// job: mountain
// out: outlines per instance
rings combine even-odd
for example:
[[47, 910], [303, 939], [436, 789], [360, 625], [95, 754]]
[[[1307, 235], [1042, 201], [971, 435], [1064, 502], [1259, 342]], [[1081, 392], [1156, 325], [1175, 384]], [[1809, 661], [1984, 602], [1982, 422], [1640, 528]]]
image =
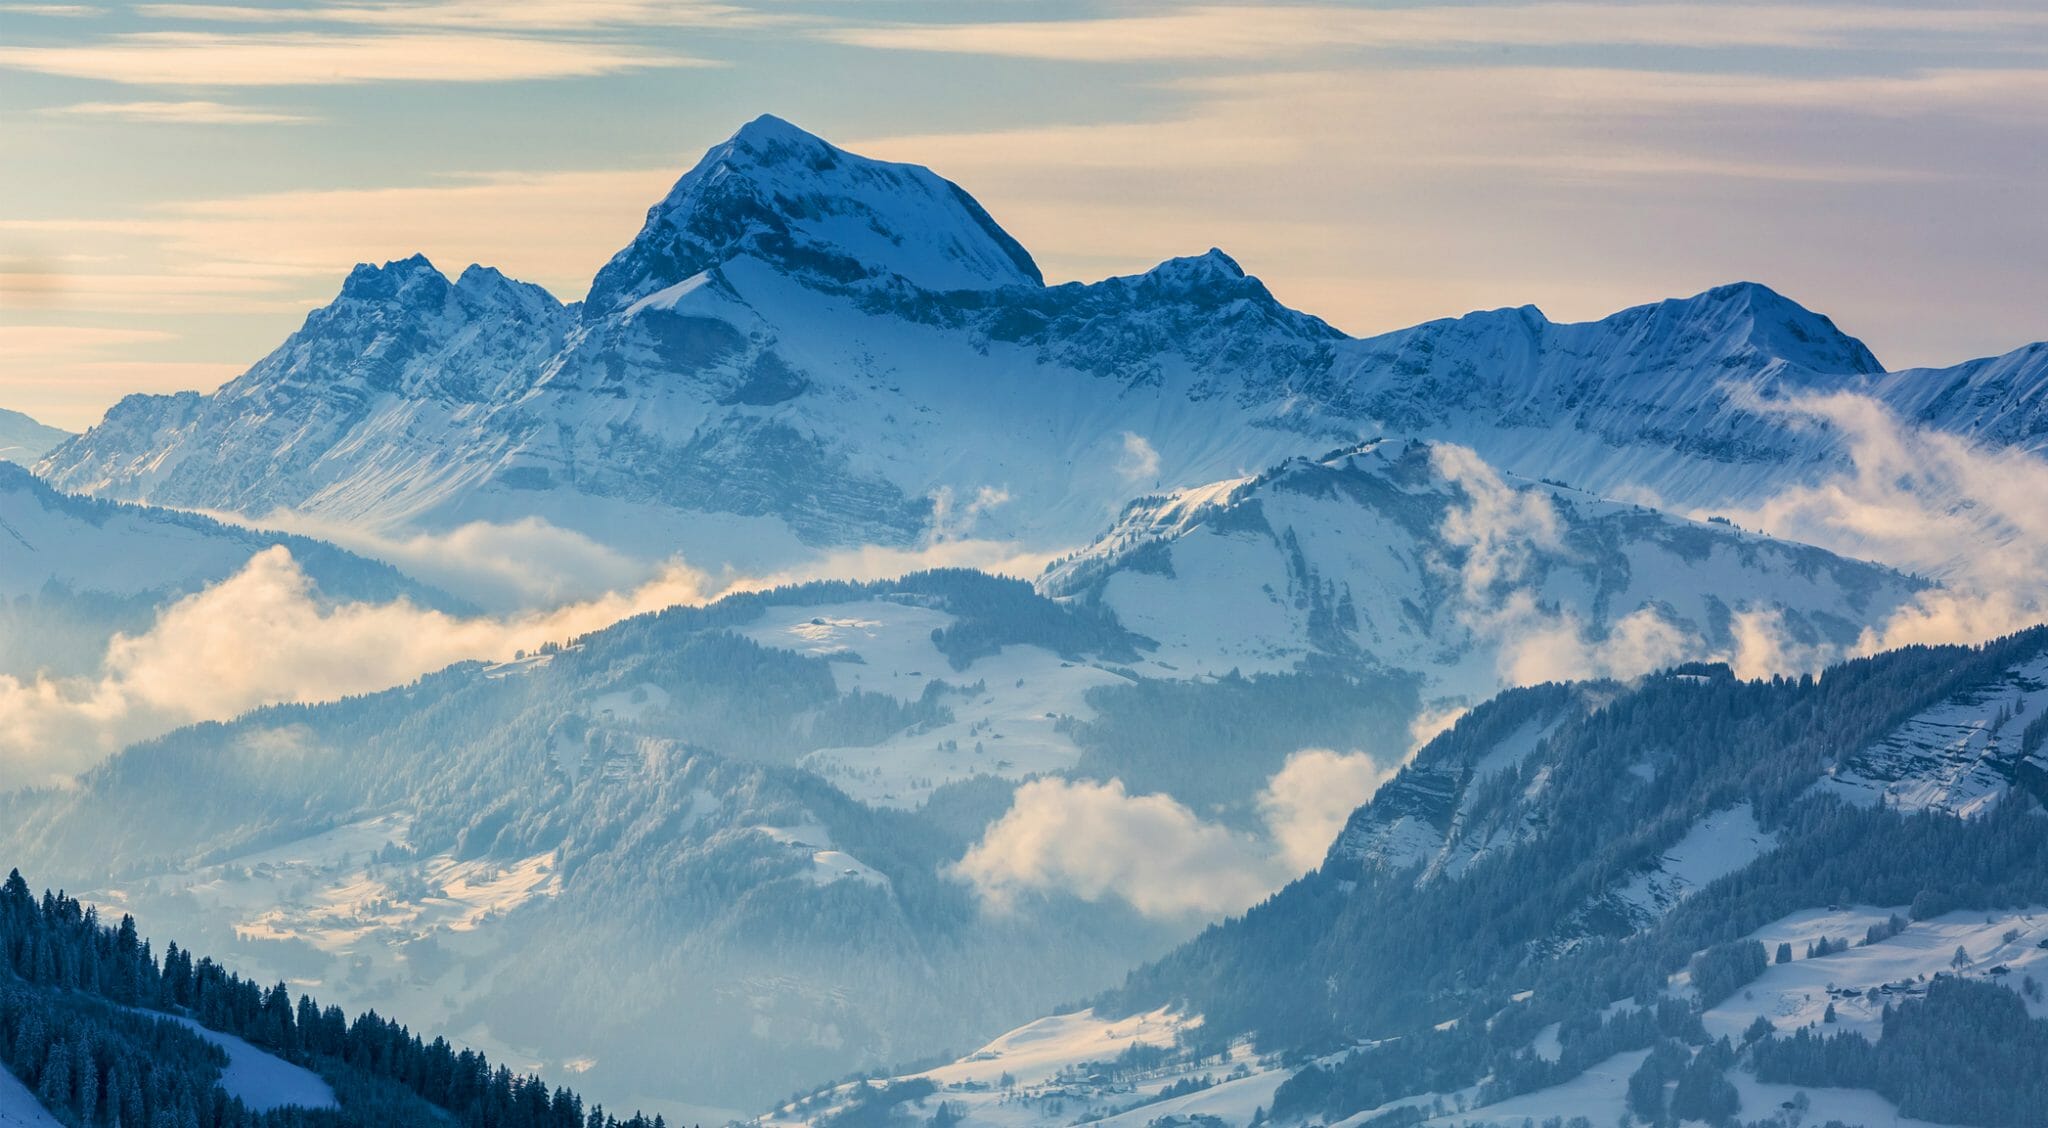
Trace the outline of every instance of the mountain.
[[825, 290], [897, 289], [938, 293], [1043, 285], [1043, 279], [1032, 258], [959, 187], [918, 166], [874, 161], [852, 156], [778, 118], [762, 116], [710, 152], [649, 211], [641, 233], [598, 272], [585, 307], [585, 319], [599, 319], [676, 284], [714, 270], [737, 257], [753, 258]]
[[114, 632], [140, 633], [164, 604], [214, 585], [245, 568], [254, 554], [283, 545], [314, 584], [319, 597], [333, 602], [386, 602], [403, 598], [421, 606], [454, 612], [468, 609], [462, 600], [408, 578], [391, 567], [311, 538], [231, 525], [195, 514], [60, 493], [22, 467], [0, 462], [0, 673], [81, 672], [93, 668]]
[[765, 116], [747, 125], [686, 173], [574, 306], [477, 266], [451, 282], [419, 258], [355, 270], [337, 297], [269, 356], [212, 395], [132, 396], [38, 465], [61, 488], [165, 505], [263, 514], [281, 507], [393, 531], [539, 516], [636, 555], [762, 572], [838, 548], [992, 538], [1052, 551], [1089, 541], [1138, 493], [1189, 488], [1390, 433], [1464, 443], [1498, 466], [1688, 508], [1745, 502], [1842, 465], [1841, 437], [1757, 407], [1802, 391], [1878, 394], [1927, 425], [1995, 442], [2038, 441], [2043, 353], [1951, 371], [1886, 374], [1866, 348], [1828, 321], [1760, 285], [1738, 284], [1576, 325], [1553, 324], [1532, 308], [1484, 312], [1357, 341], [1283, 304], [1221, 251], [1169, 261], [1139, 276], [1046, 286], [1028, 254], [961, 188], [919, 167], [867, 160]]
[[1878, 382], [1881, 396], [1907, 418], [1928, 426], [1969, 434], [1988, 442], [2036, 452], [2048, 449], [2048, 342], [2031, 344], [1999, 356], [1980, 359], [1945, 369], [1911, 369], [1885, 375]]
[[[482, 405], [523, 392], [528, 368], [547, 357], [571, 325], [570, 313], [543, 291], [478, 266], [451, 283], [420, 256], [381, 267], [358, 266], [333, 303], [310, 314], [304, 327], [244, 375], [213, 394], [132, 395], [117, 403], [96, 427], [48, 457], [39, 470], [59, 488], [186, 508], [226, 510], [261, 516], [281, 506], [356, 516], [377, 504], [416, 508], [475, 484], [478, 464], [507, 442], [464, 421]], [[432, 441], [458, 431], [485, 449], [459, 452]], [[375, 451], [374, 470], [405, 484], [377, 481], [360, 447]]]
[[[1010, 808], [1016, 787], [1037, 776], [1109, 784], [1178, 802], [1242, 834], [1260, 832], [1264, 789], [1303, 748], [1404, 749], [1423, 714], [1528, 675], [1503, 659], [1509, 624], [1554, 650], [1564, 624], [1581, 650], [1644, 649], [1637, 662], [1708, 656], [1734, 645], [1740, 615], [1770, 614], [1777, 629], [1818, 643], [1851, 641], [1921, 586], [1881, 567], [1495, 474], [1460, 448], [1388, 441], [1289, 463], [1248, 479], [1134, 504], [1109, 537], [1031, 584], [954, 570], [871, 584], [813, 583], [642, 616], [513, 664], [458, 666], [409, 686], [330, 705], [268, 709], [131, 748], [65, 790], [0, 797], [0, 846], [103, 900], [171, 922], [254, 969], [345, 983], [351, 1002], [425, 1017], [505, 1057], [555, 1067], [590, 1061], [588, 1077], [646, 1104], [685, 1099], [744, 1109], [807, 1079], [967, 1044], [1114, 978], [1187, 934], [1195, 921], [1146, 917], [1117, 900], [1048, 893], [991, 913], [952, 868]], [[704, 1021], [655, 1052], [637, 1032], [680, 1012]], [[626, 951], [646, 975], [615, 974]], [[1476, 512], [1513, 517], [1487, 529]]]
[[43, 424], [20, 412], [0, 409], [0, 460], [24, 465], [32, 463], [63, 441], [72, 437], [72, 433]]
[[2048, 627], [1975, 648], [1911, 648], [1857, 660], [1801, 680], [1739, 681], [1722, 666], [1687, 665], [1629, 685], [1594, 681], [1513, 690], [1464, 716], [1354, 813], [1320, 868], [1241, 917], [1216, 926], [1085, 1008], [1028, 1024], [949, 1065], [883, 1080], [825, 1087], [768, 1115], [766, 1124], [854, 1124], [908, 1113], [995, 1124], [1323, 1123], [1469, 1125], [1643, 1120], [2021, 1125], [2035, 1121], [2043, 1091], [2022, 1062], [2048, 1048], [2048, 880]]
[[1922, 585], [1887, 569], [1738, 530], [1723, 522], [1694, 523], [1555, 484], [1498, 475], [1461, 447], [1384, 439], [1312, 458], [1297, 458], [1258, 475], [1135, 501], [1096, 544], [1055, 564], [1038, 583], [1046, 593], [1102, 607], [1128, 628], [1160, 644], [1149, 660], [1185, 673], [1260, 672], [1330, 664], [1422, 673], [1429, 696], [1478, 701], [1508, 684], [1601, 666], [1631, 675], [1686, 657], [1736, 654], [1744, 632], [1765, 627], [1796, 645], [1844, 650], [1912, 597]]
[[[1188, 930], [1068, 896], [988, 915], [947, 869], [1006, 807], [1016, 778], [1065, 766], [1075, 753], [1047, 706], [1094, 718], [1086, 691], [1126, 682], [1107, 668], [1132, 657], [1134, 641], [1113, 625], [1037, 597], [1026, 584], [957, 571], [874, 585], [818, 584], [641, 617], [512, 664], [459, 666], [402, 688], [321, 706], [272, 708], [129, 748], [66, 789], [0, 795], [3, 848], [112, 911], [140, 911], [262, 976], [320, 980], [352, 1004], [411, 1016], [502, 1058], [670, 1111], [753, 1108], [801, 1081], [971, 1042], [1052, 1005], [1077, 987], [1099, 989]], [[1382, 724], [1398, 730], [1405, 714], [1386, 707]]]

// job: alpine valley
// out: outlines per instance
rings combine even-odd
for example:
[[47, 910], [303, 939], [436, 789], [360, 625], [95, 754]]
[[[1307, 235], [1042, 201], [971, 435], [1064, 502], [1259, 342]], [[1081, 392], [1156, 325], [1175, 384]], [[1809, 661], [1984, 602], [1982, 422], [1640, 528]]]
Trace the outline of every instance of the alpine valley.
[[[714, 1119], [778, 1125], [1892, 1124], [2038, 1125], [2048, 1095], [2048, 657], [2041, 515], [1985, 485], [2048, 479], [2048, 343], [1946, 368], [1890, 370], [1830, 319], [1747, 281], [1565, 325], [1530, 307], [1485, 311], [1361, 339], [1283, 304], [1220, 249], [1100, 282], [1047, 284], [1030, 254], [960, 187], [921, 167], [870, 160], [761, 116], [686, 171], [576, 303], [476, 264], [452, 278], [422, 257], [360, 267], [274, 351], [212, 394], [130, 395], [76, 436], [0, 411], [0, 715], [106, 716], [151, 688], [136, 656], [209, 597], [268, 576], [329, 641], [372, 614], [479, 640], [469, 652], [341, 693], [275, 694], [156, 727], [56, 784], [21, 778], [0, 794], [0, 860], [63, 895], [0, 888], [0, 1123], [619, 1125]], [[551, 587], [465, 580], [452, 546], [483, 546], [494, 577], [538, 569], [516, 547], [545, 541], [605, 567], [570, 618]], [[700, 578], [691, 598], [622, 595], [663, 568]], [[1944, 544], [1898, 552], [1900, 522], [1939, 521]], [[1936, 646], [1929, 623], [1967, 605], [1975, 635]], [[1856, 519], [1812, 519], [1833, 498]]]

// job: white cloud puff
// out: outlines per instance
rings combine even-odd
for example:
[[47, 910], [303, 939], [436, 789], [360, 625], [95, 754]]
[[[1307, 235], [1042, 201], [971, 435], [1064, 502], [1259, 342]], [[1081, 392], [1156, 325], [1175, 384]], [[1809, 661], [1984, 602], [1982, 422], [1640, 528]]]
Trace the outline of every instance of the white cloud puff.
[[1352, 811], [1369, 798], [1394, 771], [1363, 753], [1311, 749], [1293, 754], [1257, 798], [1265, 834], [1245, 833], [1207, 821], [1167, 794], [1130, 795], [1120, 779], [1104, 783], [1045, 778], [1028, 782], [1017, 790], [1012, 806], [953, 867], [954, 874], [972, 884], [992, 907], [1005, 908], [1020, 894], [1067, 893], [1090, 901], [1121, 900], [1148, 917], [1165, 920], [1208, 918], [1243, 911], [1292, 878], [1316, 866]]
[[1158, 451], [1146, 438], [1132, 431], [1124, 431], [1121, 440], [1122, 454], [1114, 468], [1120, 477], [1131, 483], [1154, 482], [1158, 479], [1161, 461]]

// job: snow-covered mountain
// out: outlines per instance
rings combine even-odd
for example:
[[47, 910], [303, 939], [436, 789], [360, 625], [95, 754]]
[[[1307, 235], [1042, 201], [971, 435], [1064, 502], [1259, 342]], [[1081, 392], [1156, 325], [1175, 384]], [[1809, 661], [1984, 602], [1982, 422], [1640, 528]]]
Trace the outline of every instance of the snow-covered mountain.
[[2030, 344], [2005, 354], [1940, 369], [1909, 369], [1888, 374], [1873, 381], [1878, 395], [1905, 417], [1924, 425], [1975, 437], [1986, 442], [2037, 452], [2048, 450], [2048, 342]]
[[1046, 710], [1083, 724], [1121, 707], [1090, 704], [1089, 691], [1131, 683], [1110, 669], [1134, 658], [1137, 640], [1085, 610], [1063, 608], [1020, 583], [960, 570], [877, 584], [822, 583], [643, 616], [513, 663], [460, 665], [398, 689], [323, 705], [264, 708], [231, 723], [194, 726], [123, 751], [66, 789], [0, 794], [0, 852], [108, 905], [141, 912], [263, 977], [321, 978], [339, 999], [433, 1024], [503, 1060], [579, 1074], [617, 1100], [747, 1110], [801, 1082], [980, 1040], [1081, 990], [1099, 990], [1188, 931], [1117, 906], [1048, 897], [1009, 914], [981, 914], [972, 888], [946, 874], [1028, 773], [1070, 770], [1084, 749]]
[[1553, 483], [1502, 477], [1461, 447], [1386, 439], [1281, 465], [1265, 473], [1133, 502], [1105, 538], [1054, 565], [1039, 581], [1042, 591], [1104, 607], [1129, 629], [1158, 643], [1148, 662], [1187, 674], [1287, 670], [1323, 663], [1423, 674], [1428, 695], [1476, 702], [1511, 684], [1602, 670], [1628, 676], [1682, 659], [1738, 655], [1747, 635], [1767, 634], [1799, 646], [1847, 649], [1870, 623], [1881, 623], [1923, 585], [1896, 572], [1712, 522], [1690, 522]]
[[23, 413], [0, 408], [0, 460], [25, 465], [32, 464], [48, 451], [73, 435], [69, 432], [44, 424]]
[[763, 1117], [763, 1124], [830, 1125], [908, 1114], [999, 1125], [1323, 1124], [1474, 1126], [1631, 1120], [2014, 1125], [2037, 1119], [2041, 1092], [2006, 1060], [2048, 1047], [2048, 824], [2048, 627], [1984, 646], [1891, 652], [1830, 669], [1818, 679], [1741, 683], [1719, 666], [1685, 666], [1631, 686], [1584, 682], [1513, 691], [1467, 715], [1353, 815], [1320, 869], [1239, 919], [1212, 929], [1085, 1008], [1034, 1021], [951, 1063], [893, 1078], [828, 1085]]
[[64, 489], [260, 515], [281, 507], [389, 529], [538, 516], [639, 555], [770, 568], [832, 547], [994, 536], [1052, 549], [1088, 541], [1137, 493], [1194, 487], [1390, 432], [1463, 442], [1497, 465], [1615, 495], [1625, 488], [1687, 506], [1746, 501], [1837, 464], [1836, 436], [1760, 410], [1746, 397], [1847, 389], [1879, 394], [1927, 424], [2000, 442], [2039, 443], [2044, 353], [2037, 349], [1951, 371], [1885, 374], [1868, 350], [1823, 318], [1756, 284], [1733, 285], [1580, 325], [1554, 325], [1532, 308], [1485, 312], [1358, 341], [1282, 304], [1219, 250], [1095, 284], [1044, 285], [1029, 255], [960, 188], [919, 167], [867, 160], [765, 116], [710, 151], [649, 213], [641, 233], [600, 271], [586, 300], [571, 306], [478, 266], [451, 282], [420, 258], [356, 269], [338, 296], [274, 353], [213, 395], [132, 396], [38, 466]]
[[[1388, 441], [1285, 464], [1257, 477], [1134, 504], [1110, 536], [1032, 585], [963, 571], [871, 584], [819, 583], [631, 619], [555, 652], [496, 667], [460, 666], [398, 690], [331, 705], [269, 709], [129, 749], [67, 791], [0, 799], [1, 846], [97, 895], [119, 896], [265, 972], [329, 975], [366, 963], [351, 1000], [431, 1018], [506, 1055], [559, 1064], [593, 1058], [639, 1101], [690, 1096], [741, 1105], [792, 1083], [980, 1039], [1051, 1003], [1103, 985], [1189, 927], [1142, 918], [1126, 906], [1050, 896], [992, 915], [948, 872], [1032, 777], [1109, 782], [1178, 802], [1233, 827], [1259, 826], [1261, 791], [1301, 748], [1403, 749], [1420, 714], [1528, 676], [1503, 658], [1512, 633], [1560, 663], [1630, 647], [1642, 667], [1734, 649], [1742, 616], [1769, 615], [1776, 631], [1836, 643], [1884, 617], [1919, 585], [1886, 569], [1536, 483], [1504, 480], [1457, 447]], [[652, 911], [665, 923], [664, 992], [638, 980], [625, 995], [561, 973], [526, 974], [569, 959], [563, 935], [601, 947]], [[695, 1053], [683, 1092], [651, 1087], [678, 1066], [651, 1061], [617, 1011], [627, 997], [649, 1014], [682, 1006], [722, 1033]], [[363, 872], [360, 856], [390, 844], [402, 867]], [[463, 971], [448, 951], [507, 970], [487, 976]], [[794, 924], [822, 911], [845, 926], [818, 932]]]

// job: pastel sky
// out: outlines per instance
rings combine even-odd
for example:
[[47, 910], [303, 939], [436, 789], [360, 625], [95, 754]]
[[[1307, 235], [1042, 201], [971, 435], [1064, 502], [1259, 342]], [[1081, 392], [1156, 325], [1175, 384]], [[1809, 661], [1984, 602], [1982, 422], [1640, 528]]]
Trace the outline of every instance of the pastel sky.
[[450, 274], [477, 260], [574, 298], [678, 173], [749, 117], [772, 111], [855, 151], [930, 165], [965, 186], [1036, 255], [1050, 280], [1091, 279], [1221, 245], [1286, 301], [1360, 335], [1486, 307], [1531, 303], [1572, 320], [1737, 279], [1761, 280], [1832, 316], [1893, 367], [1954, 362], [2048, 337], [2048, 4], [1538, 3], [1252, 5], [754, 0], [328, 0], [296, 4], [224, 3], [0, 3], [0, 405], [80, 429], [126, 392], [213, 388], [261, 356], [334, 292], [350, 265], [424, 252]]

